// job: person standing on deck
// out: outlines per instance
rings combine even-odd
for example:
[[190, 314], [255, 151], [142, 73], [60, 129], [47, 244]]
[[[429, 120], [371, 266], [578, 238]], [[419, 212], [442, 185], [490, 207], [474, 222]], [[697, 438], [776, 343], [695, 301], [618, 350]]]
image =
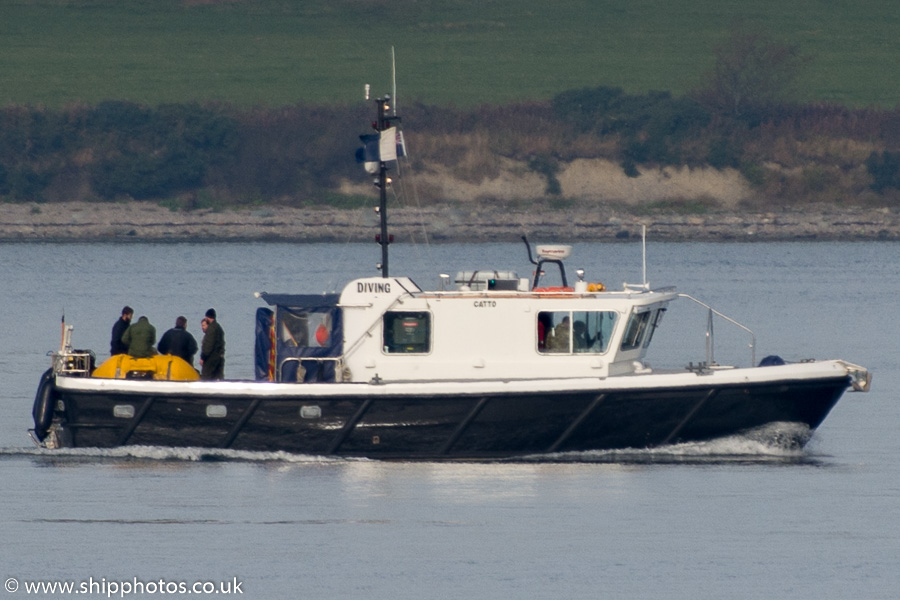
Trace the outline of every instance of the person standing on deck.
[[128, 352], [128, 347], [122, 340], [123, 335], [130, 325], [133, 315], [133, 309], [129, 306], [125, 306], [122, 310], [121, 315], [112, 328], [111, 334], [110, 351], [110, 355], [124, 354]]
[[125, 332], [122, 337], [123, 343], [127, 345], [129, 355], [136, 358], [148, 358], [154, 356], [156, 353], [154, 346], [156, 339], [156, 332], [155, 328], [149, 321], [146, 316], [141, 316], [136, 323], [132, 324]]
[[180, 357], [193, 367], [193, 362], [194, 356], [198, 350], [198, 346], [194, 337], [186, 330], [187, 320], [185, 316], [178, 316], [174, 327], [165, 332], [159, 342], [157, 349], [161, 354], [169, 354]]
[[201, 345], [201, 355], [200, 359], [201, 369], [201, 380], [224, 380], [224, 372], [225, 339], [223, 329], [216, 319], [216, 311], [211, 308], [205, 314], [207, 326]]

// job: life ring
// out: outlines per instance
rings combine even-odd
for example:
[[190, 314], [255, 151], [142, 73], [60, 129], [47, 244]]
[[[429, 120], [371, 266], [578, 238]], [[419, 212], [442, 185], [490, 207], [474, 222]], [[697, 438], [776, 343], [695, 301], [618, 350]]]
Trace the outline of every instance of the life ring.
[[52, 423], [53, 419], [57, 396], [54, 383], [54, 375], [52, 369], [48, 369], [41, 377], [35, 399], [33, 408], [34, 430], [38, 440], [43, 441]]
[[595, 283], [588, 283], [587, 288], [587, 292], [602, 292], [606, 289], [604, 284], [600, 282]]
[[552, 293], [557, 292], [573, 292], [575, 288], [569, 287], [541, 287], [539, 288], [533, 288], [532, 292], [541, 293], [546, 293], [548, 292]]

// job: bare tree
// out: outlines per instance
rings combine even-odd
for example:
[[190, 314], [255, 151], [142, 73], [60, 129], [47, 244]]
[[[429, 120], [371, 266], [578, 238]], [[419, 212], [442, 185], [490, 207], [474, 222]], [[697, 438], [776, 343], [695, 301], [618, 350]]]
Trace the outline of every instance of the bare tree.
[[708, 77], [708, 83], [697, 94], [701, 101], [713, 110], [737, 118], [743, 118], [760, 113], [776, 104], [794, 99], [798, 77], [812, 58], [802, 54], [797, 46], [777, 41], [765, 34], [739, 24], [731, 30], [728, 38], [716, 48], [716, 62]]

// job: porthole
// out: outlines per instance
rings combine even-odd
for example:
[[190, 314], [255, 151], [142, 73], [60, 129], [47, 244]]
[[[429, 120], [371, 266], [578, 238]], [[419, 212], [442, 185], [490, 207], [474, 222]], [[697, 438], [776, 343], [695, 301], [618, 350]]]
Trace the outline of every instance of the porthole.
[[128, 419], [133, 418], [135, 414], [135, 410], [133, 405], [114, 405], [113, 412], [113, 416], [116, 418], [124, 418]]
[[211, 404], [206, 406], [206, 416], [210, 418], [223, 418], [227, 416], [227, 408], [225, 405], [217, 404]]
[[322, 414], [321, 407], [317, 405], [305, 405], [300, 408], [300, 414], [301, 418], [308, 419], [316, 419], [321, 418]]

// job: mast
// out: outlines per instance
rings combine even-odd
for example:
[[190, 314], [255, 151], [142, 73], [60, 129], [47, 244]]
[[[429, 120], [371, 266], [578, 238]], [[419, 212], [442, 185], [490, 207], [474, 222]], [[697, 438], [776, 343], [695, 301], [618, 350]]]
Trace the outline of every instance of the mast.
[[[396, 106], [392, 106], [392, 96], [386, 93], [383, 97], [374, 99], [376, 110], [376, 121], [371, 124], [377, 133], [360, 136], [364, 147], [357, 152], [357, 161], [365, 163], [366, 172], [376, 176], [374, 182], [379, 191], [379, 205], [376, 210], [379, 214], [380, 226], [380, 233], [376, 235], [376, 241], [381, 247], [381, 262], [376, 265], [384, 278], [389, 277], [389, 258], [388, 247], [392, 241], [392, 237], [388, 232], [387, 199], [387, 187], [392, 181], [387, 175], [388, 163], [407, 155], [402, 133], [396, 125], [401, 119], [397, 114]], [[392, 49], [392, 77], [395, 97], [396, 95], [396, 75], [393, 48]], [[365, 100], [370, 101], [370, 86], [365, 84]]]
[[400, 122], [400, 117], [391, 113], [391, 96], [387, 94], [382, 98], [375, 99], [377, 120], [372, 124], [377, 134], [361, 136], [364, 144], [363, 153], [367, 171], [376, 176], [374, 182], [379, 191], [379, 205], [377, 210], [380, 220], [380, 233], [376, 235], [376, 242], [381, 246], [382, 252], [381, 262], [377, 265], [386, 279], [389, 275], [389, 264], [388, 247], [392, 241], [392, 237], [388, 232], [387, 199], [387, 189], [392, 180], [387, 176], [388, 162], [395, 161], [406, 153], [401, 136], [394, 122]]
[[[388, 233], [387, 210], [387, 166], [385, 160], [379, 160], [378, 180], [377, 185], [379, 189], [380, 197], [379, 203], [380, 233], [377, 240], [381, 247], [381, 257], [380, 269], [384, 278], [389, 277], [389, 261], [388, 248], [390, 241]], [[376, 131], [382, 132], [389, 128], [389, 119], [386, 115], [386, 111], [389, 106], [390, 96], [383, 98], [376, 99], [377, 114]]]

